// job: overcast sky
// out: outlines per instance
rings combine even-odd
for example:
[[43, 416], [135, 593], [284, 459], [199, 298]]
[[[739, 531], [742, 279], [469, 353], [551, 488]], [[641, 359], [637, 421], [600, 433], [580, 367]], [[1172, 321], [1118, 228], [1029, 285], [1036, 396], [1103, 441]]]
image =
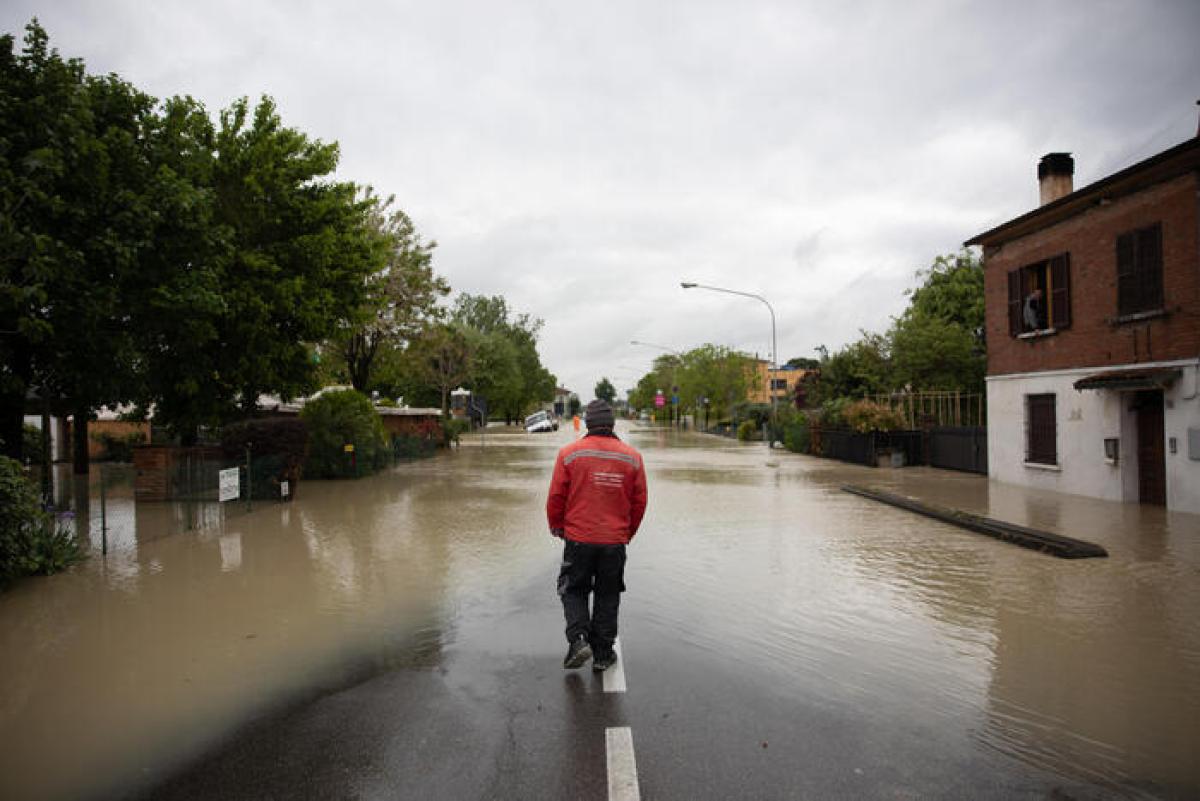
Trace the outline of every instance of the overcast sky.
[[706, 341], [768, 355], [771, 317], [757, 301], [679, 287], [683, 279], [766, 295], [776, 311], [780, 360], [851, 342], [860, 328], [882, 331], [903, 307], [916, 270], [974, 235], [1036, 206], [1036, 161], [1049, 151], [1074, 153], [1077, 188], [1196, 135], [1200, 80], [1200, 2], [759, 2], [286, 2], [244, 0], [5, 3], [0, 13], [4, 32], [18, 33], [36, 15], [62, 55], [83, 58], [92, 73], [115, 72], [155, 97], [190, 93], [215, 114], [239, 96], [273, 95], [287, 124], [342, 147], [340, 176], [394, 195], [426, 237], [438, 241], [435, 266], [456, 291], [504, 295], [512, 308], [545, 320], [540, 349], [545, 365], [586, 402], [602, 374], [626, 390], [661, 351], [629, 344], [636, 339], [683, 351]]

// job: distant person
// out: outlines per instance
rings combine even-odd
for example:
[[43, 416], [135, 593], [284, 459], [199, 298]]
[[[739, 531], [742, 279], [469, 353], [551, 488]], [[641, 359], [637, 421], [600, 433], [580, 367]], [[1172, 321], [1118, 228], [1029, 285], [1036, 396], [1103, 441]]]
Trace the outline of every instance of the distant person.
[[1023, 312], [1024, 320], [1027, 330], [1035, 331], [1040, 330], [1044, 327], [1043, 294], [1041, 288], [1034, 288], [1026, 299]]
[[577, 413], [573, 415], [573, 429], [578, 437], [580, 430], [580, 418]]
[[551, 536], [565, 540], [557, 589], [563, 605], [569, 649], [563, 663], [565, 669], [576, 669], [592, 659], [594, 672], [602, 672], [616, 662], [614, 644], [618, 634], [618, 615], [627, 545], [640, 527], [647, 501], [647, 487], [642, 457], [634, 448], [622, 442], [614, 433], [615, 418], [611, 406], [599, 399], [586, 406], [587, 435], [563, 447], [557, 455], [546, 507]]

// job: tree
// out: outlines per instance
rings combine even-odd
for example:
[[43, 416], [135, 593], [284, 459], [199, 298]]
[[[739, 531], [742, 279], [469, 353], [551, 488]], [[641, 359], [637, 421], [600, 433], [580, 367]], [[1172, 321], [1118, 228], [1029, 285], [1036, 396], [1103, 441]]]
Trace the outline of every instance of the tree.
[[982, 264], [969, 250], [955, 255], [938, 256], [930, 267], [917, 273], [923, 280], [922, 285], [911, 292], [910, 305], [895, 322], [889, 333], [894, 385], [921, 390], [962, 390], [982, 393], [986, 368], [986, 348], [984, 336], [984, 281]]
[[549, 399], [553, 395], [556, 379], [541, 363], [537, 350], [537, 338], [543, 322], [526, 314], [512, 315], [503, 296], [480, 296], [463, 293], [456, 299], [451, 315], [452, 321], [473, 333], [470, 340], [479, 360], [470, 377], [472, 389], [487, 397], [491, 408], [502, 411], [508, 420], [520, 419], [532, 403]]
[[148, 150], [154, 100], [115, 76], [89, 77], [79, 60], [64, 60], [50, 47], [48, 36], [35, 19], [26, 28], [25, 47], [18, 56], [11, 36], [0, 37], [0, 183], [0, 316], [5, 322], [0, 373], [0, 433], [6, 452], [19, 458], [21, 417], [26, 393], [34, 386], [43, 397], [61, 401], [58, 412], [74, 412], [76, 423], [76, 471], [87, 471], [87, 419], [94, 407], [127, 399], [133, 388], [132, 369], [137, 365], [124, 289], [137, 278], [140, 258], [152, 247], [150, 190], [154, 173]]
[[[369, 279], [382, 265], [379, 237], [369, 224], [372, 202], [359, 198], [353, 184], [322, 180], [336, 169], [338, 146], [311, 140], [303, 133], [284, 126], [273, 101], [264, 97], [253, 110], [243, 98], [221, 113], [206, 163], [194, 165], [190, 180], [201, 182], [198, 198], [209, 203], [206, 240], [196, 250], [173, 254], [173, 261], [162, 266], [171, 291], [153, 290], [146, 327], [152, 340], [146, 349], [148, 383], [142, 400], [156, 405], [156, 416], [188, 439], [199, 425], [212, 425], [252, 414], [261, 392], [293, 397], [314, 389], [316, 369], [310, 343], [323, 341], [345, 326], [365, 304]], [[179, 336], [177, 315], [190, 314], [189, 339]], [[198, 119], [191, 122], [198, 145], [209, 141]]]
[[594, 392], [596, 398], [612, 404], [616, 396], [616, 390], [614, 386], [607, 377], [602, 377], [600, 381], [595, 385]]
[[424, 378], [440, 392], [442, 416], [449, 417], [449, 393], [467, 379], [473, 368], [473, 355], [467, 334], [461, 326], [443, 323], [428, 329], [412, 346], [416, 362]]
[[824, 346], [818, 349], [822, 354], [820, 365], [820, 377], [815, 394], [820, 402], [842, 397], [860, 397], [864, 395], [886, 392], [892, 388], [889, 343], [888, 338], [880, 334], [860, 330], [861, 338], [833, 354], [829, 354]]
[[369, 276], [367, 297], [356, 324], [338, 340], [351, 385], [364, 392], [371, 388], [372, 375], [382, 348], [385, 352], [401, 350], [427, 326], [440, 317], [437, 300], [449, 292], [449, 284], [432, 270], [432, 252], [437, 243], [424, 243], [408, 215], [400, 209], [393, 209], [394, 195], [382, 200], [374, 197], [368, 189], [364, 195], [371, 205], [367, 220], [370, 233], [375, 239], [386, 262], [382, 269]]

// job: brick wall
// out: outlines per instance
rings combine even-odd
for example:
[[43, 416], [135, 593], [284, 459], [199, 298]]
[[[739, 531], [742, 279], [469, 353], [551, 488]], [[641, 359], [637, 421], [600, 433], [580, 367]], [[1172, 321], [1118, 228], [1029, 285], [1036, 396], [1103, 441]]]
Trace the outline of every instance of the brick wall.
[[[1101, 206], [985, 253], [985, 294], [989, 376], [1090, 366], [1171, 360], [1200, 356], [1200, 217], [1198, 213], [1199, 178], [1193, 172]], [[1009, 334], [1007, 274], [1011, 271], [1065, 252], [1070, 252], [1071, 327], [1052, 335], [1027, 339], [1015, 339]], [[1116, 240], [1121, 233], [1161, 222], [1163, 241], [1163, 296], [1168, 314], [1160, 318], [1117, 324], [1111, 321], [1117, 316], [1117, 285]]]

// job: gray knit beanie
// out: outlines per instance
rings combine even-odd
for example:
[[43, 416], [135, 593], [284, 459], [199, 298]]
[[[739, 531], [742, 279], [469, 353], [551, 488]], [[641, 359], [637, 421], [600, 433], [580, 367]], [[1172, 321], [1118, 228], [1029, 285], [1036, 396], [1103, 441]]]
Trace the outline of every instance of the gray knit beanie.
[[588, 429], [613, 429], [615, 422], [615, 416], [611, 407], [607, 402], [597, 399], [589, 403], [586, 409], [585, 419]]

